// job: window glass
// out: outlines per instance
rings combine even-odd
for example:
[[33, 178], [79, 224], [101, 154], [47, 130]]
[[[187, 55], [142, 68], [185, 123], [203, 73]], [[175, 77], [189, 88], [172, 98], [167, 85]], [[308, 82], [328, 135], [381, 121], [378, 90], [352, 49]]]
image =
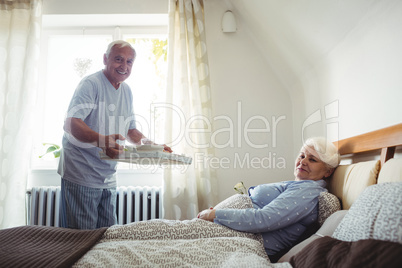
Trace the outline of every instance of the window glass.
[[[106, 28], [102, 35], [102, 29], [96, 28], [96, 34], [78, 34], [80, 31], [60, 31], [53, 29], [46, 34], [42, 43], [43, 51], [40, 75], [41, 85], [38, 103], [39, 107], [37, 117], [32, 164], [32, 169], [57, 168], [57, 160], [50, 154], [41, 159], [37, 156], [46, 153], [46, 147], [41, 143], [53, 143], [61, 145], [64, 119], [71, 98], [78, 84], [83, 77], [103, 69], [103, 55], [109, 43], [113, 41], [114, 32]], [[143, 133], [157, 142], [163, 142], [163, 114], [153, 112], [151, 103], [163, 102], [165, 98], [166, 76], [167, 65], [166, 61], [167, 37], [163, 34], [158, 36], [142, 34], [138, 37], [135, 33], [115, 37], [115, 39], [123, 39], [133, 44], [137, 54], [130, 77], [126, 81], [133, 91], [134, 103], [134, 111], [136, 115], [138, 127]], [[119, 165], [123, 168], [128, 168], [124, 165]]]
[[163, 115], [153, 108], [152, 104], [163, 102], [165, 101], [165, 96], [167, 69], [167, 41], [166, 37], [154, 38], [145, 38], [125, 37], [126, 41], [131, 43], [135, 49], [137, 54], [130, 77], [126, 81], [131, 87], [133, 94], [135, 115], [136, 113], [137, 126], [143, 134], [158, 143], [163, 143], [164, 128], [163, 121]]
[[45, 89], [44, 124], [43, 140], [46, 142], [60, 144], [63, 133], [63, 122], [70, 101], [74, 91], [81, 79], [85, 76], [100, 70], [103, 68], [103, 55], [107, 46], [112, 40], [111, 36], [94, 36], [60, 35], [49, 36], [48, 43], [48, 48]]

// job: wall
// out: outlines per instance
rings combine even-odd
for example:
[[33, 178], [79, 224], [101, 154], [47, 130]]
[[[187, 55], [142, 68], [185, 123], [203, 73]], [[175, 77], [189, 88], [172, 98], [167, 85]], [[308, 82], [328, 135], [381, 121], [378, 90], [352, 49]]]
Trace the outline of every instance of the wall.
[[248, 27], [251, 38], [260, 50], [262, 55], [291, 97], [293, 111], [294, 149], [298, 150], [304, 137], [320, 135], [327, 136], [332, 140], [344, 138], [401, 122], [402, 116], [401, 106], [397, 103], [402, 94], [400, 70], [402, 62], [401, 37], [402, 2], [398, 0], [358, 0], [352, 1], [342, 0], [338, 1], [328, 0], [273, 1], [259, 0], [226, 0], [228, 5]]
[[111, 1], [107, 0], [67, 0], [69, 1], [61, 0], [43, 0], [43, 14], [134, 14], [132, 13], [141, 14], [158, 14], [167, 13], [169, 0], [148, 0], [147, 1], [141, 0], [115, 0]]
[[[223, 13], [228, 9], [228, 4], [223, 1], [212, 1], [206, 0], [205, 5], [207, 44], [211, 78], [211, 83], [214, 118], [225, 116], [231, 119], [233, 123], [233, 146], [225, 144], [232, 140], [228, 131], [222, 131], [229, 128], [230, 124], [225, 120], [216, 120], [214, 126], [215, 133], [223, 132], [217, 135], [217, 144], [225, 148], [216, 148], [216, 163], [210, 166], [218, 166], [217, 174], [219, 189], [219, 195], [221, 199], [234, 193], [233, 187], [238, 181], [243, 181], [247, 187], [263, 183], [293, 179], [293, 166], [294, 162], [292, 109], [290, 97], [286, 89], [277, 78], [274, 71], [268, 63], [247, 27], [237, 15], [237, 33], [222, 33], [221, 28], [221, 21]], [[261, 133], [244, 133], [246, 128], [253, 129], [260, 129]], [[264, 149], [253, 145], [267, 145]], [[247, 128], [247, 120], [253, 122]]]
[[300, 77], [300, 83], [295, 90], [304, 89], [306, 106], [312, 107], [307, 113], [334, 101], [339, 101], [339, 138], [345, 138], [402, 122], [402, 107], [400, 103], [402, 96], [402, 78], [400, 70], [402, 70], [402, 31], [402, 1], [378, 1], [373, 3], [358, 23], [333, 50], [324, 57], [308, 72]]

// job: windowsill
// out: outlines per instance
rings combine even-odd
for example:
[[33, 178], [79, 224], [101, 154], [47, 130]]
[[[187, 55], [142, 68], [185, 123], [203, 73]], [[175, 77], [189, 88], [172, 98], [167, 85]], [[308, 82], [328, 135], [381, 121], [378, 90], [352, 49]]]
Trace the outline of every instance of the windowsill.
[[[117, 170], [117, 174], [162, 174], [163, 172], [162, 168], [155, 167], [151, 167], [149, 168], [138, 169], [118, 168]], [[57, 168], [51, 167], [38, 167], [36, 168], [32, 168], [30, 172], [34, 174], [56, 173], [57, 173]]]
[[[117, 186], [162, 186], [163, 176], [163, 170], [160, 168], [152, 167], [148, 169], [117, 169]], [[41, 186], [60, 186], [60, 176], [57, 172], [57, 168], [46, 167], [44, 168], [40, 167], [31, 170], [28, 180], [28, 188], [36, 187]]]

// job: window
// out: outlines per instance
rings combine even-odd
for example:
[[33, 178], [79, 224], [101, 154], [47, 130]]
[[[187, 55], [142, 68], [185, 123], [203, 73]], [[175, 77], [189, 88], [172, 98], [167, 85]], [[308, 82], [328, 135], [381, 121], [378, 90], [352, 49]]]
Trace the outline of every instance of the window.
[[[149, 21], [156, 25], [148, 25], [142, 21], [143, 25], [128, 25], [124, 22], [126, 26], [116, 27], [117, 22], [110, 17], [98, 16], [98, 25], [92, 14], [89, 27], [84, 15], [68, 19], [63, 16], [51, 15], [48, 19], [45, 15], [43, 22], [42, 47], [40, 70], [40, 90], [38, 102], [38, 110], [33, 154], [32, 159], [32, 169], [38, 169], [57, 168], [57, 162], [52, 155], [39, 159], [39, 155], [45, 153], [45, 148], [41, 143], [53, 143], [61, 145], [64, 118], [70, 101], [76, 87], [83, 77], [103, 69], [103, 55], [108, 44], [114, 40], [122, 39], [132, 43], [137, 52], [137, 56], [130, 76], [126, 81], [133, 91], [135, 112], [139, 129], [146, 135], [158, 142], [163, 142], [163, 114], [154, 114], [151, 110], [151, 103], [164, 102], [165, 94], [167, 65], [166, 61], [167, 45], [167, 15], [152, 20], [148, 17]], [[133, 21], [138, 24], [138, 19]]]

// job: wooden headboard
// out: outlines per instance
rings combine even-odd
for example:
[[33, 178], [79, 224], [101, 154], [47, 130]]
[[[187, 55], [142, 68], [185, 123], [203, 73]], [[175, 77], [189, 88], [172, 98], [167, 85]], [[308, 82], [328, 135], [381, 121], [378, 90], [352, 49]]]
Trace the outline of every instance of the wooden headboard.
[[[394, 158], [397, 146], [398, 150], [402, 144], [402, 123], [374, 131], [334, 142], [342, 158], [348, 162], [348, 159], [352, 159], [352, 164], [341, 164], [335, 171], [332, 176], [328, 181], [328, 188], [329, 192], [337, 196], [341, 201], [343, 209], [349, 209], [354, 202], [365, 189], [367, 187], [381, 182], [394, 181], [402, 181], [401, 173], [400, 160], [394, 161], [389, 159]], [[390, 160], [386, 165], [383, 164]], [[384, 166], [388, 166], [387, 170]], [[395, 176], [394, 172], [398, 173]]]
[[396, 147], [402, 145], [402, 123], [395, 125], [374, 131], [338, 141], [333, 143], [337, 146], [340, 155], [346, 155], [381, 150], [381, 164], [382, 166], [385, 162], [394, 157]]

